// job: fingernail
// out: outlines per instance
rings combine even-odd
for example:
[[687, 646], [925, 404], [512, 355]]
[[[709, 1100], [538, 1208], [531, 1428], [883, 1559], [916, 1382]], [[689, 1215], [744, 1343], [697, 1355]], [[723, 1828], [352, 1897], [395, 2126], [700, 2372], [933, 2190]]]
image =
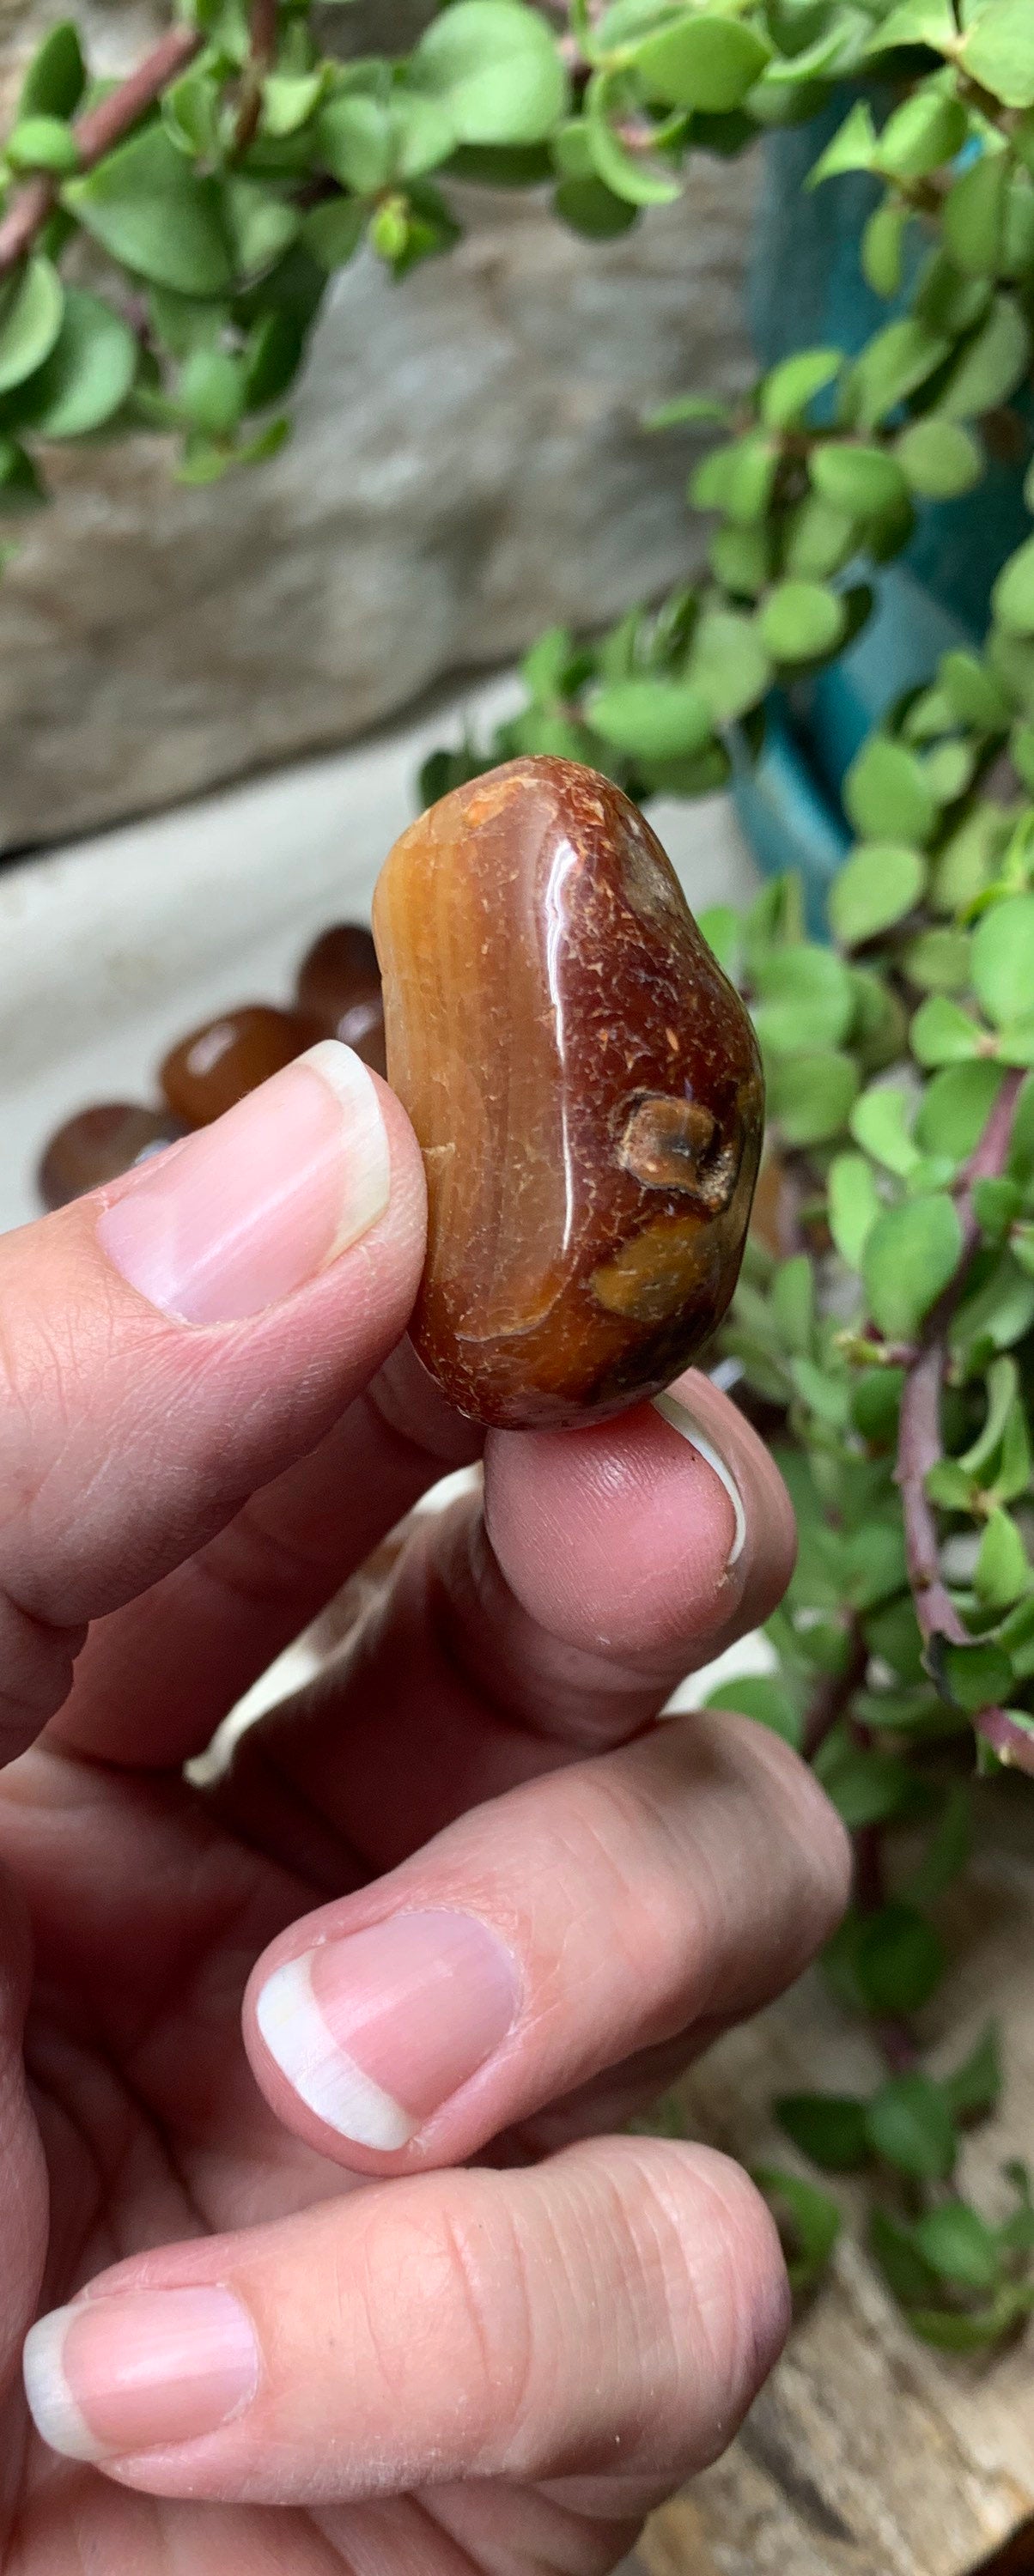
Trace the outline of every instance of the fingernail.
[[236, 2297], [224, 2287], [206, 2285], [154, 2291], [133, 2291], [79, 2301], [48, 2314], [31, 2329], [24, 2346], [23, 2365], [26, 2394], [36, 2429], [52, 2449], [72, 2459], [95, 2462], [194, 2439], [213, 2433], [243, 2409], [255, 2394], [261, 2368], [252, 2322]]
[[240, 1320], [264, 1310], [304, 1285], [368, 1230], [387, 1207], [390, 1184], [390, 1152], [375, 1085], [362, 1060], [338, 1041], [323, 1040], [228, 1111], [134, 1176], [131, 1186], [101, 1214], [96, 1232], [103, 1250], [124, 1279], [168, 1317], [201, 1326]]
[[734, 1567], [742, 1552], [746, 1538], [746, 1513], [740, 1488], [729, 1467], [686, 1405], [668, 1390], [652, 1398], [655, 1408], [674, 1430], [696, 1450], [721, 1483], [732, 1505], [735, 1526], [733, 1542], [727, 1561], [727, 1569]]
[[486, 2062], [512, 2025], [519, 1998], [517, 1963], [493, 1930], [472, 1916], [444, 1910], [405, 1913], [301, 1955], [276, 1968], [259, 1992], [255, 2017], [266, 2048], [306, 2106], [344, 2138], [379, 2151], [399, 2149]]

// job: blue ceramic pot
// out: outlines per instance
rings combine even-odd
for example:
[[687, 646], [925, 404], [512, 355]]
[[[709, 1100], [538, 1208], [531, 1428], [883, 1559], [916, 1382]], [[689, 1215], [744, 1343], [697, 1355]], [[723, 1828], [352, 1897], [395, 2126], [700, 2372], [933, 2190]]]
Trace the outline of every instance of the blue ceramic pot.
[[[820, 927], [824, 890], [851, 841], [838, 796], [843, 774], [866, 734], [904, 690], [929, 676], [942, 650], [980, 638], [986, 629], [991, 585], [1004, 560], [1031, 531], [1022, 496], [1022, 468], [992, 462], [977, 490], [954, 501], [919, 505], [913, 537], [901, 557], [872, 576], [878, 600], [869, 624], [851, 649], [789, 703], [779, 692], [770, 703], [766, 747], [755, 769], [745, 759], [736, 766], [735, 795], [744, 826], [766, 873], [796, 865], [805, 877], [813, 926]], [[855, 353], [896, 311], [868, 287], [859, 261], [862, 230], [882, 191], [865, 173], [843, 174], [809, 193], [806, 176], [845, 115], [852, 94], [841, 92], [820, 117], [802, 126], [777, 131], [766, 138], [764, 177], [748, 291], [749, 322], [759, 361], [766, 368], [800, 347], [830, 345]]]

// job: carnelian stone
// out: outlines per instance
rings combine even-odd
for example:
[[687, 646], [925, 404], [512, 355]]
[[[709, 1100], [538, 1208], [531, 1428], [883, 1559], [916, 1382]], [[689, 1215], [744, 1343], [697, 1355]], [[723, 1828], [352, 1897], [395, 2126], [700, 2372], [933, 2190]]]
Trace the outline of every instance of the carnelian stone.
[[379, 1073], [385, 1072], [384, 1020], [380, 973], [372, 934], [363, 924], [342, 923], [329, 926], [308, 951], [298, 972], [296, 991], [299, 1009], [319, 1022], [322, 1031], [350, 1046]]
[[409, 1113], [424, 1154], [429, 1194], [429, 1250], [412, 1329], [418, 1353], [452, 1403], [475, 1420], [508, 1427], [561, 1426], [604, 1416], [661, 1389], [709, 1339], [730, 1300], [740, 1263], [763, 1132], [763, 1089], [758, 1048], [746, 1010], [698, 930], [664, 850], [638, 809], [605, 777], [561, 759], [520, 758], [452, 792], [404, 833], [385, 862], [374, 901], [374, 927], [384, 984], [389, 1078]]
[[95, 1103], [75, 1114], [52, 1135], [40, 1161], [37, 1183], [44, 1205], [51, 1211], [114, 1178], [185, 1134], [184, 1126], [168, 1113], [125, 1102]]
[[160, 1070], [161, 1087], [172, 1111], [192, 1128], [211, 1122], [315, 1042], [324, 1033], [310, 1016], [261, 1003], [238, 1007], [190, 1033], [169, 1052]]

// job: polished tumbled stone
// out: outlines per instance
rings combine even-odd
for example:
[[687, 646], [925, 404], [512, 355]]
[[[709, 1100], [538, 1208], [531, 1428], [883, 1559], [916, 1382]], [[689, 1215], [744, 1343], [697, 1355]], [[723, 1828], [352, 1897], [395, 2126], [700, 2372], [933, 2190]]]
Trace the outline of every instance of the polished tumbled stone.
[[739, 1267], [762, 1137], [763, 1093], [758, 1049], [746, 1010], [695, 925], [669, 861], [640, 811], [607, 779], [565, 760], [519, 759], [451, 793], [408, 829], [384, 863], [373, 918], [384, 983], [389, 1078], [409, 1112], [424, 1154], [429, 1194], [429, 1255], [412, 1329], [417, 1351], [451, 1401], [474, 1419], [505, 1426], [564, 1425], [608, 1414], [663, 1387], [707, 1341], [730, 1300]]

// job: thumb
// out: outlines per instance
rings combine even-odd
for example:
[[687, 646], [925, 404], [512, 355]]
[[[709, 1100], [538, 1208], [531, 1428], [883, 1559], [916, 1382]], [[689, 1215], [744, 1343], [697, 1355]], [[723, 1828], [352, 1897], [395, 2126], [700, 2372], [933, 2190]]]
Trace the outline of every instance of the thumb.
[[0, 1241], [0, 1761], [12, 1758], [63, 1701], [86, 1622], [121, 1605], [210, 1538], [252, 1493], [313, 1446], [401, 1338], [414, 1300], [424, 1252], [425, 1202], [421, 1156], [399, 1103], [348, 1047], [325, 1040], [213, 1123], [114, 1184]]

